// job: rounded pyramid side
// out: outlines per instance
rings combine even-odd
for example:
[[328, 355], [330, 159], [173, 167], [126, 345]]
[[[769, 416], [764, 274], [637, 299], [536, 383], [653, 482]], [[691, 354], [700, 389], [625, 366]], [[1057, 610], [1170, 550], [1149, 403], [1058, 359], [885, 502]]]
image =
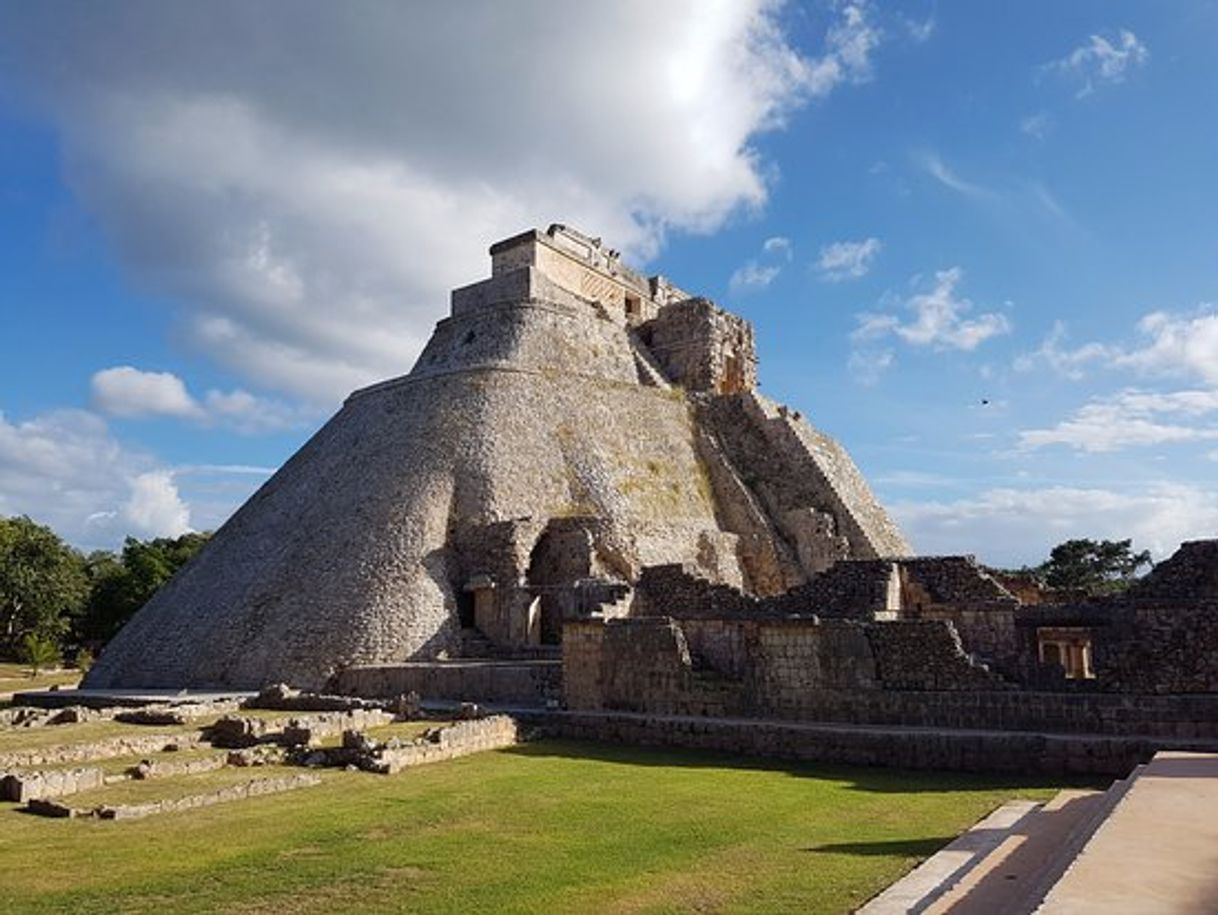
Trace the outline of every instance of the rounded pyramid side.
[[483, 368], [400, 380], [355, 396], [219, 530], [206, 548], [150, 601], [107, 647], [85, 681], [86, 688], [255, 688], [277, 679], [317, 689], [342, 666], [428, 658], [453, 645], [458, 635], [455, 592], [461, 586], [451, 545], [460, 529], [511, 519], [592, 515], [602, 520], [606, 540], [629, 567], [658, 562], [704, 562], [714, 547], [733, 566], [732, 537], [719, 531], [703, 471], [694, 450], [692, 414], [680, 394], [595, 377], [503, 368]]

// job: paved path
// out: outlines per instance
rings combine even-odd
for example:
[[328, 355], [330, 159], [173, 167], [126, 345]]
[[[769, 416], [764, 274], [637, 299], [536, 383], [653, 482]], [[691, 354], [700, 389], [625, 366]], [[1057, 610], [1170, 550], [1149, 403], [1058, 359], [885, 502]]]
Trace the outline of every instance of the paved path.
[[1218, 912], [1218, 755], [1177, 752], [1163, 752], [1144, 768], [1124, 797], [1037, 910], [1042, 915], [1168, 915]]

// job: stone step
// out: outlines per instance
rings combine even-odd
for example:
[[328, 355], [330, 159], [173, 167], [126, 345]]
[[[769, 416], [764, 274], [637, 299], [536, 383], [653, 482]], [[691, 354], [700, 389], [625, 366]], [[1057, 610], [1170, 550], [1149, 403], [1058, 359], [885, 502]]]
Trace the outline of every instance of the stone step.
[[1116, 802], [1035, 911], [1040, 915], [1131, 915], [1135, 913], [1185, 913], [1218, 911], [1218, 762], [1218, 754], [1162, 752], [1128, 779]]
[[1024, 915], [1034, 910], [1046, 891], [1069, 864], [1077, 850], [1095, 828], [1097, 811], [1104, 808], [1106, 792], [1082, 790], [1062, 791], [1019, 823], [992, 851], [939, 898], [923, 910], [930, 915], [991, 915], [1001, 913]]
[[1029, 915], [1037, 910], [1049, 889], [1061, 878], [1084, 846], [1123, 797], [1143, 767], [1139, 766], [1128, 778], [1115, 781], [1106, 791], [1071, 789], [1061, 791], [1044, 805], [1023, 801], [1011, 802], [987, 817], [859, 910], [860, 915], [894, 915], [899, 912], [915, 912], [933, 915]]
[[910, 912], [924, 912], [981, 863], [1039, 809], [1040, 805], [1029, 800], [1014, 800], [1003, 805], [857, 910], [859, 915], [903, 915]]

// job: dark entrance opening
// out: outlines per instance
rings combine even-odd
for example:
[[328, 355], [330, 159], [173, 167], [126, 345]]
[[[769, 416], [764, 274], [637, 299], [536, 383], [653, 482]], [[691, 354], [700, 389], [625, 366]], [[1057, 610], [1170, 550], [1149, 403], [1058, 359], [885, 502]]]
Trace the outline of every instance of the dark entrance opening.
[[475, 627], [475, 593], [471, 591], [462, 590], [457, 593], [457, 607], [460, 626], [464, 629], [471, 629]]

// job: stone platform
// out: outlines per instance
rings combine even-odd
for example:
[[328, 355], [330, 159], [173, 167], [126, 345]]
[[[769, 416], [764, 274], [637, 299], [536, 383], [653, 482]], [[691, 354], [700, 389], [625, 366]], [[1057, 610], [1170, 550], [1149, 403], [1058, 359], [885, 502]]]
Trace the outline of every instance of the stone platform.
[[894, 915], [911, 912], [941, 915], [1130, 915], [1153, 912], [1169, 915], [1218, 911], [1218, 755], [1165, 751], [1104, 791], [1064, 791], [1044, 805], [1018, 800], [1004, 805], [858, 910], [861, 915]]
[[557, 701], [561, 692], [562, 662], [558, 660], [539, 660], [463, 659], [459, 660], [348, 667], [336, 674], [330, 685], [331, 691], [352, 696], [386, 699], [413, 692], [425, 700], [458, 700], [528, 707], [545, 707], [550, 700]]
[[121, 689], [64, 689], [21, 692], [14, 694], [13, 704], [47, 708], [61, 708], [71, 706], [82, 706], [90, 708], [103, 708], [119, 706], [136, 707], [161, 704], [178, 705], [248, 699], [257, 696], [257, 691], [222, 690]]
[[1028, 774], [1124, 776], [1163, 749], [1183, 749], [1218, 752], [1218, 740], [1204, 738], [1178, 739], [1139, 735], [1123, 736], [1101, 734], [849, 724], [745, 718], [720, 718], [605, 711], [554, 711], [534, 717], [554, 736], [648, 746], [689, 748], [778, 759], [903, 768]]

